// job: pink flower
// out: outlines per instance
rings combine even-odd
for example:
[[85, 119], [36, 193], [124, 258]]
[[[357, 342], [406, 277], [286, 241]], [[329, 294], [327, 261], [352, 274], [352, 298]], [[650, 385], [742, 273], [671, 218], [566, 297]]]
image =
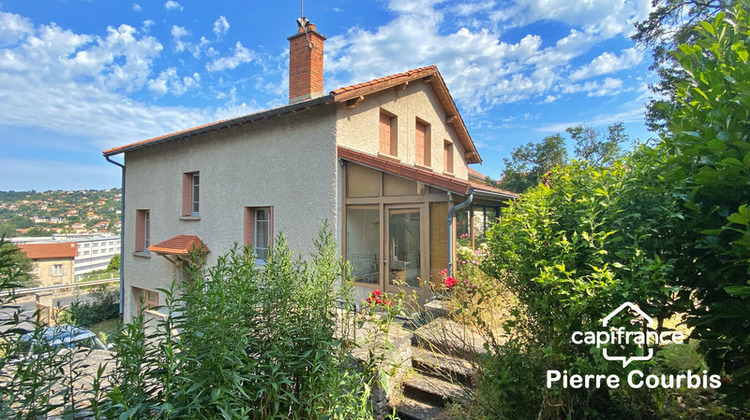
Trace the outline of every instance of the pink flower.
[[463, 233], [465, 234], [460, 235], [460, 239], [465, 239], [469, 238], [469, 234], [467, 233]]
[[376, 296], [381, 296], [383, 295], [381, 291], [376, 289], [372, 291], [371, 295]]
[[448, 276], [444, 281], [445, 286], [449, 289], [451, 288], [457, 284], [457, 280], [454, 278], [450, 276]]
[[440, 274], [440, 275], [444, 277], [447, 276], [448, 271], [449, 270], [445, 269], [441, 271]]

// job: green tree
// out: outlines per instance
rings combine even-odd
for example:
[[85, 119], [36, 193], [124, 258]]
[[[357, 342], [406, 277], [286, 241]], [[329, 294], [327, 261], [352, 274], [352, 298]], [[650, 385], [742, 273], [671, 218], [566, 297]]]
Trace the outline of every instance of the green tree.
[[0, 272], [0, 278], [4, 283], [12, 279], [12, 282], [19, 287], [30, 287], [36, 284], [36, 277], [33, 273], [33, 261], [28, 258], [15, 244], [8, 242], [7, 243], [3, 236], [0, 240], [0, 260], [2, 260], [3, 271]]
[[624, 125], [621, 121], [609, 126], [606, 134], [592, 127], [587, 127], [580, 125], [566, 129], [566, 131], [575, 143], [575, 153], [576, 159], [587, 161], [590, 165], [597, 166], [606, 166], [611, 165], [614, 161], [622, 156], [622, 144], [630, 140], [629, 135], [625, 133]]
[[558, 134], [544, 138], [541, 142], [536, 143], [532, 142], [518, 147], [513, 150], [511, 159], [505, 158], [504, 162], [505, 168], [502, 179], [499, 184], [501, 188], [516, 192], [524, 192], [529, 188], [538, 184], [549, 170], [558, 165], [567, 163], [568, 157], [563, 138]]
[[[502, 188], [521, 193], [543, 181], [548, 172], [556, 166], [568, 164], [568, 152], [565, 146], [565, 139], [559, 134], [547, 137], [537, 143], [533, 142], [514, 148], [510, 159], [504, 158], [505, 167], [502, 180], [497, 185]], [[575, 159], [587, 161], [588, 166], [605, 166], [610, 165], [617, 159], [623, 157], [622, 144], [630, 140], [629, 136], [625, 133], [624, 124], [620, 122], [608, 126], [606, 134], [593, 128], [580, 125], [566, 129], [571, 138], [575, 143]]]
[[750, 394], [750, 268], [750, 131], [750, 2], [742, 1], [730, 12], [718, 14], [712, 22], [702, 22], [697, 29], [698, 37], [692, 45], [681, 45], [674, 55], [686, 76], [685, 80], [677, 84], [675, 93], [676, 102], [669, 108], [665, 108], [669, 132], [663, 136], [662, 152], [668, 157], [658, 157], [666, 169], [662, 176], [676, 184], [674, 197], [683, 204], [684, 227], [679, 233], [684, 256], [679, 277], [693, 293], [682, 298], [691, 308], [688, 324], [694, 328], [693, 337], [701, 340], [700, 346], [706, 353], [710, 365], [715, 372], [723, 370], [733, 376], [733, 384], [745, 398]]
[[120, 267], [120, 254], [113, 256], [108, 265], [107, 268], [108, 271], [119, 271]]
[[[651, 49], [653, 56], [653, 63], [650, 68], [660, 75], [660, 81], [651, 87], [656, 94], [656, 99], [650, 99], [647, 108], [646, 118], [649, 125], [654, 131], [660, 131], [666, 128], [666, 115], [665, 110], [660, 104], [673, 101], [675, 97], [675, 84], [684, 79], [686, 75], [670, 53], [681, 44], [692, 44], [697, 38], [697, 33], [693, 30], [699, 22], [712, 19], [717, 13], [730, 9], [738, 0], [652, 0], [653, 9], [646, 20], [636, 24], [636, 31], [632, 38], [641, 45]], [[666, 101], [658, 98], [667, 98]]]
[[11, 224], [3, 224], [1, 225], [0, 226], [0, 236], [10, 237], [14, 237], [17, 236], [17, 231], [16, 227]]

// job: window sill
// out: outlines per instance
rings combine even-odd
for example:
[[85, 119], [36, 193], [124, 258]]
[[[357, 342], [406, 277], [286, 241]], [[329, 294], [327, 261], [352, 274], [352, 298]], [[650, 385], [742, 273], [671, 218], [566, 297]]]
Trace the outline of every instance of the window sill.
[[150, 252], [146, 251], [135, 251], [137, 252], [133, 252], [133, 255], [137, 257], [144, 258], [151, 258], [151, 256]]
[[427, 166], [417, 163], [415, 163], [414, 166], [419, 169], [428, 171], [432, 172], [433, 170], [431, 167]]
[[198, 216], [181, 216], [180, 219], [182, 221], [200, 221], [202, 217]]
[[455, 174], [452, 172], [443, 171], [443, 175], [454, 177], [455, 177]]
[[396, 156], [391, 155], [380, 152], [378, 152], [378, 157], [379, 157], [397, 162], [401, 162], [401, 159]]

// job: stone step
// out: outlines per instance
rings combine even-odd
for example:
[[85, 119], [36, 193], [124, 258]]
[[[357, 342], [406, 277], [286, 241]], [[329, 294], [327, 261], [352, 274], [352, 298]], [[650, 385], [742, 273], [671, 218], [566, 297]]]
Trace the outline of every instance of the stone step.
[[442, 409], [416, 400], [405, 398], [394, 406], [397, 415], [400, 420], [432, 420], [438, 418], [443, 411]]
[[419, 347], [412, 347], [412, 367], [418, 372], [422, 374], [448, 380], [454, 383], [459, 383], [465, 386], [470, 387], [474, 385], [476, 381], [476, 375], [471, 363], [464, 359], [440, 353], [440, 352]]
[[403, 390], [403, 394], [406, 398], [415, 400], [437, 407], [444, 408], [447, 402], [459, 402], [468, 400], [469, 393], [463, 386], [446, 381], [439, 378], [419, 374], [415, 374], [405, 379], [402, 384]]
[[465, 326], [446, 318], [439, 318], [416, 329], [412, 338], [412, 345], [421, 347], [456, 357], [473, 360], [477, 355], [487, 353], [484, 347], [485, 341], [481, 335]]

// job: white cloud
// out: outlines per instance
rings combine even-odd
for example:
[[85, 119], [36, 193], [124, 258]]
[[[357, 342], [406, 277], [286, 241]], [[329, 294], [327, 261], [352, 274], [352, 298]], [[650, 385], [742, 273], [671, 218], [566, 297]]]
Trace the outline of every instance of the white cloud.
[[182, 11], [183, 7], [177, 2], [172, 0], [168, 0], [164, 5], [165, 9], [170, 11], [174, 10], [178, 10]]
[[[571, 62], [615, 35], [625, 36], [634, 19], [644, 18], [649, 10], [649, 0], [585, 0], [573, 2], [562, 2], [555, 0], [517, 0], [513, 3], [470, 1], [458, 4], [439, 0], [390, 0], [387, 8], [397, 16], [389, 22], [376, 28], [353, 27], [344, 35], [330, 37], [326, 44], [326, 90], [431, 64], [437, 65], [451, 90], [452, 95], [468, 114], [476, 114], [498, 105], [534, 98], [537, 103], [548, 103], [576, 92], [584, 92], [590, 96], [603, 96], [625, 91], [622, 80], [612, 79], [575, 86], [567, 81], [574, 70], [576, 78], [582, 78], [611, 73], [642, 60], [642, 56], [634, 49], [623, 50], [614, 62], [604, 63], [606, 56], [578, 69], [573, 68]], [[571, 26], [563, 37], [530, 33], [515, 42], [504, 41], [499, 22], [518, 27], [541, 20], [554, 20]], [[456, 21], [469, 26], [455, 26]]]
[[5, 12], [0, 12], [0, 46], [5, 45], [10, 45], [23, 40], [34, 32], [33, 26], [30, 20], [19, 15]]
[[230, 27], [229, 23], [226, 18], [222, 15], [214, 22], [213, 27], [213, 31], [215, 35], [219, 38], [226, 34]]
[[137, 3], [133, 3], [132, 5], [132, 9], [136, 12], [140, 12], [142, 9], [142, 7]]
[[492, 10], [495, 7], [496, 3], [495, 1], [486, 1], [484, 2], [464, 3], [460, 3], [454, 6], [453, 13], [457, 16], [469, 16], [480, 12], [484, 12]]
[[[76, 137], [91, 142], [89, 149], [99, 150], [126, 142], [142, 139], [211, 121], [216, 114], [212, 112], [180, 107], [166, 107], [144, 104], [126, 96], [147, 86], [154, 61], [162, 51], [162, 45], [152, 37], [143, 35], [129, 25], [122, 25], [117, 28], [109, 27], [104, 36], [80, 34], [50, 24], [40, 25], [19, 44], [10, 48], [0, 49], [0, 69], [0, 125], [24, 127], [35, 127]], [[195, 74], [166, 85], [176, 93], [191, 88], [200, 80]]]
[[206, 65], [206, 69], [211, 72], [221, 71], [228, 69], [233, 69], [242, 64], [251, 62], [255, 56], [254, 52], [246, 48], [238, 41], [235, 46], [233, 55], [232, 56], [216, 58]]
[[192, 76], [185, 76], [181, 78], [177, 75], [177, 68], [171, 67], [159, 73], [161, 74], [155, 79], [149, 80], [148, 85], [149, 89], [159, 95], [163, 95], [169, 93], [179, 96], [185, 93], [189, 89], [198, 87], [200, 82], [200, 75], [194, 72]]
[[610, 52], [606, 52], [593, 59], [590, 64], [584, 66], [571, 73], [570, 78], [573, 80], [578, 80], [585, 79], [601, 75], [614, 73], [622, 70], [627, 69], [639, 64], [643, 61], [643, 51], [634, 47], [628, 49], [622, 50], [619, 56]]
[[188, 43], [181, 39], [189, 35], [189, 31], [185, 28], [177, 25], [173, 25], [170, 32], [172, 36], [175, 43], [175, 51], [180, 52], [185, 51], [188, 47]]
[[587, 96], [591, 96], [595, 97], [615, 95], [624, 91], [623, 86], [623, 82], [621, 79], [608, 77], [601, 81], [589, 81], [582, 84], [570, 84], [562, 87], [562, 93], [569, 94], [582, 92], [586, 92]]
[[513, 5], [497, 11], [494, 16], [498, 21], [506, 21], [513, 26], [522, 26], [526, 24], [542, 20], [549, 20], [561, 22], [572, 26], [582, 28], [587, 32], [597, 33], [606, 38], [621, 34], [626, 34], [633, 30], [633, 23], [647, 18], [651, 8], [649, 0], [587, 0], [569, 1], [547, 0], [515, 0]]

